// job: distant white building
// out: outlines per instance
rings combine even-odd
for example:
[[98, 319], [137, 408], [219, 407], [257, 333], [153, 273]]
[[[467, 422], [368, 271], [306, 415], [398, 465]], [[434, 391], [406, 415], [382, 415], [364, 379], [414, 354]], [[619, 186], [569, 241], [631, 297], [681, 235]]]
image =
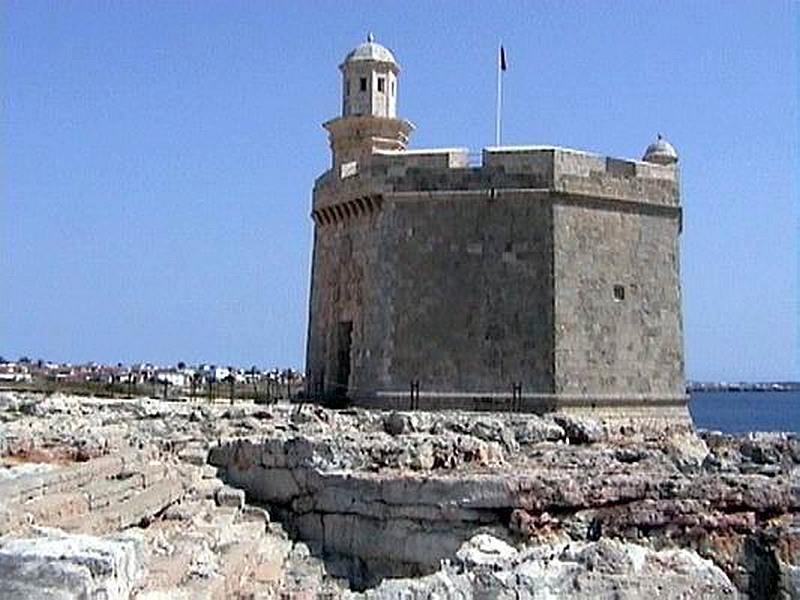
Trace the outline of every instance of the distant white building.
[[27, 365], [12, 362], [0, 365], [0, 381], [5, 382], [28, 382], [32, 380], [32, 376]]
[[212, 365], [201, 365], [200, 372], [205, 381], [217, 382], [225, 380], [231, 373], [231, 370], [226, 367], [219, 367]]
[[167, 371], [161, 371], [156, 374], [156, 379], [160, 384], [166, 382], [170, 385], [177, 387], [188, 387], [191, 383], [192, 375], [185, 372], [169, 370]]

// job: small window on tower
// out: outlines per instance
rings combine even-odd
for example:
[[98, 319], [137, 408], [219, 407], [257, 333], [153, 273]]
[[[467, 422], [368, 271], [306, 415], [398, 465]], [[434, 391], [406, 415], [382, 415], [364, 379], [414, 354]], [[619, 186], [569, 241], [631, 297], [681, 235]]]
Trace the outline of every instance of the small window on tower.
[[348, 78], [345, 83], [345, 94], [348, 98], [350, 94], [350, 82]]
[[363, 77], [361, 78], [360, 79], [360, 91], [364, 92], [365, 91], [367, 90], [367, 79]]
[[377, 88], [378, 92], [384, 92], [384, 88], [385, 80], [383, 77], [379, 77], [377, 81]]
[[619, 302], [625, 300], [625, 290], [624, 286], [617, 284], [619, 285], [614, 285], [613, 290], [613, 296], [615, 301]]
[[391, 83], [391, 95], [394, 96], [395, 94], [395, 83], [393, 80]]

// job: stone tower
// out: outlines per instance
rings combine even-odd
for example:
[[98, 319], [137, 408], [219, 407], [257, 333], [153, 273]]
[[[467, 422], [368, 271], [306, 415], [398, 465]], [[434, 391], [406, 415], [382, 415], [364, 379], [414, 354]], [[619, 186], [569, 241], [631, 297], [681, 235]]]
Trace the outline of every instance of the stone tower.
[[315, 181], [313, 196], [314, 241], [307, 354], [308, 394], [321, 398], [338, 397], [366, 405], [401, 408], [510, 409], [528, 411], [572, 410], [627, 415], [687, 417], [684, 386], [678, 245], [681, 217], [677, 153], [662, 137], [649, 146], [642, 161], [612, 158], [554, 146], [485, 147], [479, 164], [471, 164], [466, 148], [406, 150], [412, 124], [397, 117], [398, 66], [391, 52], [370, 38], [348, 54], [342, 66], [342, 116], [326, 123], [333, 155], [332, 167]]
[[399, 67], [390, 51], [375, 42], [371, 33], [366, 41], [350, 52], [340, 66], [342, 77], [342, 116], [323, 124], [329, 133], [333, 168], [346, 177], [360, 163], [364, 163], [375, 150], [404, 150], [413, 127], [410, 122], [396, 118]]

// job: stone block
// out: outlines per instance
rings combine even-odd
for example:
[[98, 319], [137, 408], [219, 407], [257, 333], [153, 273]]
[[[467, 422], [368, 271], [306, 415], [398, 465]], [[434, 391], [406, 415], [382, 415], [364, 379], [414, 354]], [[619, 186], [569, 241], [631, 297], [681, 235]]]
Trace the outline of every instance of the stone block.
[[393, 436], [399, 435], [412, 432], [414, 428], [411, 415], [397, 412], [393, 412], [383, 416], [383, 427], [385, 432]]
[[205, 446], [195, 445], [191, 445], [180, 451], [178, 455], [181, 460], [188, 463], [199, 466], [202, 466], [206, 464], [209, 456], [209, 451]]
[[204, 498], [211, 499], [215, 498], [217, 490], [225, 484], [220, 479], [214, 478], [204, 479], [197, 482], [194, 486], [194, 491], [199, 497]]
[[587, 444], [596, 443], [604, 439], [604, 432], [597, 422], [589, 419], [584, 419], [570, 415], [561, 414], [557, 414], [552, 417], [556, 424], [564, 430], [566, 436], [570, 443], [575, 444]]
[[138, 524], [145, 520], [149, 519], [183, 497], [184, 489], [182, 482], [178, 480], [165, 480], [142, 490], [119, 502], [112, 503], [99, 510], [95, 510], [84, 516], [67, 518], [59, 522], [59, 526], [70, 531], [99, 534], [118, 530]]
[[229, 486], [222, 486], [216, 491], [215, 498], [216, 501], [219, 506], [231, 507], [240, 509], [244, 507], [245, 501], [245, 492], [240, 489], [233, 488]]
[[111, 538], [99, 538], [82, 535], [65, 535], [57, 531], [51, 531], [43, 538], [14, 539], [0, 543], [0, 597], [12, 599], [77, 598], [104, 598], [108, 600], [126, 600], [144, 573], [141, 557], [141, 539], [131, 536]]
[[266, 526], [270, 525], [271, 520], [269, 512], [263, 508], [249, 505], [245, 505], [241, 511], [240, 518], [243, 520], [253, 521], [264, 524]]
[[218, 477], [218, 468], [214, 466], [210, 465], [204, 465], [201, 470], [201, 479], [210, 479]]

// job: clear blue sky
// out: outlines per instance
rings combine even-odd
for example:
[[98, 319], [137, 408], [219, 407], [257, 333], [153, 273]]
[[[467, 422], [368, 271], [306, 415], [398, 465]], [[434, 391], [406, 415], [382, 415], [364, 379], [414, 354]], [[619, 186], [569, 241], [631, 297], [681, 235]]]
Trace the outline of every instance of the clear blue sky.
[[418, 125], [411, 146], [468, 146], [474, 151], [493, 143], [496, 45], [502, 37], [510, 64], [505, 80], [504, 143], [555, 144], [637, 159], [659, 131], [678, 148], [682, 171], [684, 218], [682, 269], [687, 377], [697, 379], [799, 378], [798, 340], [798, 3], [786, 1], [720, 2], [385, 2], [6, 2], [2, 2], [2, 166], [0, 216], [0, 354], [13, 359], [23, 354], [64, 361], [191, 362], [303, 366], [311, 241], [310, 194], [313, 179], [329, 165], [329, 150], [321, 123], [340, 111], [338, 63], [369, 32], [394, 51], [402, 66], [398, 112]]

